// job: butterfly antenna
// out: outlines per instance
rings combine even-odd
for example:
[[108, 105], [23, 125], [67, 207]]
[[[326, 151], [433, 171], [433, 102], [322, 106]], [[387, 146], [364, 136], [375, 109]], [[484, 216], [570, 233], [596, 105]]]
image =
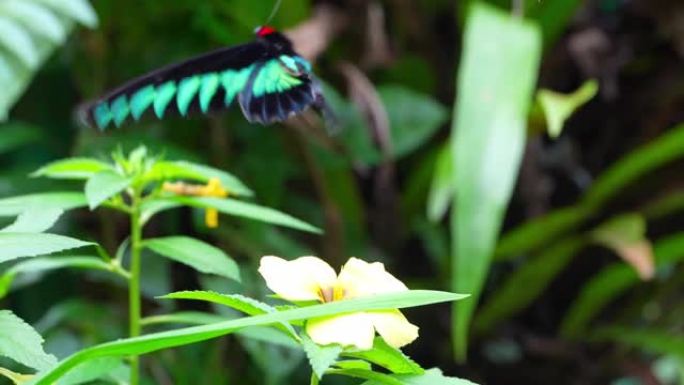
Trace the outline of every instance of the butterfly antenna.
[[269, 25], [276, 15], [280, 8], [282, 1], [283, 0], [277, 0], [275, 4], [269, 17], [264, 25]]

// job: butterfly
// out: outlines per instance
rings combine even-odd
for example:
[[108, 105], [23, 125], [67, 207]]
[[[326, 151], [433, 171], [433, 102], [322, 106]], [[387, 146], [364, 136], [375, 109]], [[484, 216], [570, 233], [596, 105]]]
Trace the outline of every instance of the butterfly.
[[224, 109], [237, 102], [248, 122], [266, 124], [281, 122], [310, 108], [322, 113], [326, 120], [331, 120], [333, 114], [324, 97], [319, 82], [313, 74], [311, 64], [295, 52], [289, 39], [272, 27], [262, 26], [255, 30], [256, 37], [253, 42], [217, 50], [177, 64], [173, 64], [137, 78], [97, 99], [78, 108], [77, 113], [83, 123], [103, 130], [112, 125], [119, 127], [129, 120], [139, 121], [144, 115], [152, 115], [159, 119], [175, 114], [185, 117], [194, 112], [207, 113]]

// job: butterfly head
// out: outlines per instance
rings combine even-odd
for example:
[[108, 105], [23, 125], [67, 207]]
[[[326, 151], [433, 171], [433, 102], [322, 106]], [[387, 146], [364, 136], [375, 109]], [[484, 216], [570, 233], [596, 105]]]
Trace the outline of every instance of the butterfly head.
[[256, 28], [254, 32], [257, 37], [265, 38], [266, 37], [273, 34], [277, 33], [276, 29], [270, 26], [260, 26]]

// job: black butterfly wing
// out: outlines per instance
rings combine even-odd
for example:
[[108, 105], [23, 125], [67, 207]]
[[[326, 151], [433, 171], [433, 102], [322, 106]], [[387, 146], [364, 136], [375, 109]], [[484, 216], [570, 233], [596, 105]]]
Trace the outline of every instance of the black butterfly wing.
[[248, 121], [268, 124], [279, 121], [283, 121], [292, 116], [300, 113], [309, 107], [313, 107], [318, 110], [328, 110], [320, 86], [311, 73], [311, 67], [309, 63], [294, 53], [293, 55], [284, 55], [261, 62], [255, 67], [245, 87], [239, 96], [239, 102], [243, 112]]
[[228, 107], [248, 83], [254, 69], [264, 60], [269, 59], [269, 52], [262, 42], [254, 42], [246, 44], [222, 49], [199, 56], [180, 63], [171, 65], [142, 76], [129, 82], [104, 96], [79, 108], [79, 116], [86, 124], [104, 129], [113, 123], [118, 127], [130, 118], [137, 120], [150, 111], [160, 119], [172, 112], [185, 116], [192, 110], [199, 110], [205, 113], [212, 110]]

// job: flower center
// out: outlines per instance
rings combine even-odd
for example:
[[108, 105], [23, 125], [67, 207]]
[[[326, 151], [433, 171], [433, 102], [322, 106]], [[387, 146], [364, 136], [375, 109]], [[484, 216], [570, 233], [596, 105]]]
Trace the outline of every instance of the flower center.
[[344, 298], [345, 290], [341, 287], [337, 286], [332, 287], [328, 286], [329, 287], [319, 287], [318, 292], [319, 299], [324, 303], [327, 303], [340, 300]]

